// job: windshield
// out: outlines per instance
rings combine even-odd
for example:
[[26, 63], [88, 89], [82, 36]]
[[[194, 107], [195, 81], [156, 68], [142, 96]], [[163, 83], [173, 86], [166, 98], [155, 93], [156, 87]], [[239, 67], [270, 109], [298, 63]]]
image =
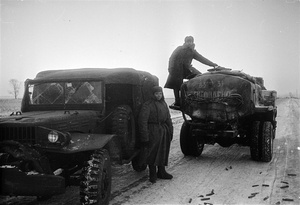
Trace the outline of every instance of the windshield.
[[29, 84], [30, 104], [34, 105], [49, 104], [101, 104], [103, 100], [102, 98], [103, 94], [102, 95], [103, 89], [102, 82], [96, 81], [73, 81], [71, 82], [59, 82], [41, 83]]

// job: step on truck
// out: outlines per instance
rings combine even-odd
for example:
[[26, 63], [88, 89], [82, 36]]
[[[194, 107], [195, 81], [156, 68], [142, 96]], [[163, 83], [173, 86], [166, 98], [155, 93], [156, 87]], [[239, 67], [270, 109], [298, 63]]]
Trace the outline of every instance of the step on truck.
[[0, 169], [1, 183], [0, 194], [12, 196], [37, 196], [39, 200], [44, 200], [56, 194], [64, 193], [67, 185], [78, 185], [80, 189], [80, 198], [81, 204], [108, 204], [110, 199], [111, 185], [111, 161], [119, 164], [132, 163], [133, 170], [140, 171], [146, 170], [146, 166], [139, 166], [138, 160], [139, 156], [139, 138], [137, 129], [137, 118], [142, 104], [151, 98], [151, 88], [158, 84], [158, 78], [150, 73], [129, 68], [117, 68], [113, 69], [97, 68], [84, 68], [80, 69], [56, 70], [43, 71], [37, 74], [35, 78], [26, 80], [25, 85], [25, 90], [20, 111], [13, 112], [10, 116], [0, 117]]
[[180, 109], [183, 115], [184, 121], [181, 128], [180, 137], [180, 143], [181, 149], [184, 155], [201, 156], [205, 144], [209, 144], [213, 145], [216, 143], [223, 147], [228, 147], [234, 144], [250, 147], [251, 158], [256, 161], [260, 161], [267, 162], [271, 161], [273, 153], [273, 142], [275, 137], [277, 108], [275, 103], [277, 92], [273, 90], [266, 90], [262, 77], [253, 77], [240, 71], [234, 71], [227, 68], [220, 67], [209, 69], [207, 73], [200, 74], [193, 78], [183, 83], [181, 87], [181, 104]]

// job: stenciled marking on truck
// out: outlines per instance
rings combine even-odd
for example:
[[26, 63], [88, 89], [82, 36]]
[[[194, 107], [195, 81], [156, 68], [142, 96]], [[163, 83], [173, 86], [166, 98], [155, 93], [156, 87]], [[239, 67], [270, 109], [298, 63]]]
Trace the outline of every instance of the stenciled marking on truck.
[[199, 98], [215, 98], [226, 97], [230, 97], [233, 92], [233, 90], [225, 90], [221, 91], [187, 91], [187, 95], [188, 95], [192, 94], [194, 97]]
[[206, 88], [214, 86], [215, 87], [219, 87], [219, 88], [224, 86], [224, 84], [223, 80], [216, 81], [214, 82], [210, 79], [208, 79], [208, 80], [200, 82], [199, 81], [198, 87], [201, 88]]

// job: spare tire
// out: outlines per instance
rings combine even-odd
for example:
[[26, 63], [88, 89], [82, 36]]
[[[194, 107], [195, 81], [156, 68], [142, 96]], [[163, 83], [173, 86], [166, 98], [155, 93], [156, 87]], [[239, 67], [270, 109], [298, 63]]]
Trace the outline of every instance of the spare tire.
[[114, 144], [114, 145], [118, 147], [115, 149], [119, 149], [118, 152], [121, 156], [119, 157], [122, 159], [128, 159], [133, 155], [135, 150], [136, 136], [136, 132], [134, 116], [131, 108], [127, 105], [121, 105], [116, 108], [112, 114], [112, 133], [117, 135], [117, 136], [113, 138]]

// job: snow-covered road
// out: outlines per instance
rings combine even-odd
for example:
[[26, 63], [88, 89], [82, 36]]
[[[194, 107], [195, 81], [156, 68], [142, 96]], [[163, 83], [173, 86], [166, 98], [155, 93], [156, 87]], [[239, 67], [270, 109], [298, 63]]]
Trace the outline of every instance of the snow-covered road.
[[[172, 145], [168, 170], [174, 177], [171, 181], [161, 180], [155, 184], [151, 184], [147, 179], [147, 170], [143, 173], [137, 173], [131, 172], [129, 177], [124, 184], [129, 184], [136, 178], [139, 180], [130, 185], [123, 188], [115, 186], [112, 199], [110, 204], [300, 204], [300, 169], [299, 156], [300, 150], [299, 137], [299, 127], [300, 123], [299, 118], [299, 100], [293, 99], [283, 99], [278, 101], [278, 124], [274, 146], [274, 155], [272, 161], [269, 163], [258, 162], [251, 160], [249, 147], [243, 147], [235, 145], [228, 148], [224, 148], [218, 145], [205, 145], [205, 149], [199, 158], [191, 157], [186, 157], [180, 152], [179, 135], [181, 123], [176, 123], [174, 139]], [[116, 179], [115, 184], [120, 180]]]
[[[112, 194], [110, 204], [114, 205], [125, 204], [236, 204], [300, 204], [300, 133], [299, 128], [300, 122], [299, 118], [300, 114], [300, 100], [291, 98], [277, 99], [278, 112], [276, 137], [274, 143], [274, 153], [272, 161], [268, 163], [258, 162], [251, 160], [249, 147], [243, 147], [235, 145], [228, 148], [224, 148], [218, 145], [205, 145], [204, 150], [201, 156], [197, 158], [193, 157], [185, 157], [180, 150], [179, 136], [182, 120], [180, 115], [173, 119], [175, 129], [174, 138], [172, 142], [169, 164], [167, 170], [175, 177], [171, 180], [158, 180], [155, 184], [151, 184], [148, 180], [148, 170], [138, 173], [132, 170], [131, 164], [113, 166]], [[34, 198], [23, 197], [14, 200], [10, 200], [10, 204], [42, 204], [46, 205], [63, 204], [79, 204], [79, 191], [78, 187], [68, 187], [65, 194], [53, 197], [47, 201], [39, 202]]]

